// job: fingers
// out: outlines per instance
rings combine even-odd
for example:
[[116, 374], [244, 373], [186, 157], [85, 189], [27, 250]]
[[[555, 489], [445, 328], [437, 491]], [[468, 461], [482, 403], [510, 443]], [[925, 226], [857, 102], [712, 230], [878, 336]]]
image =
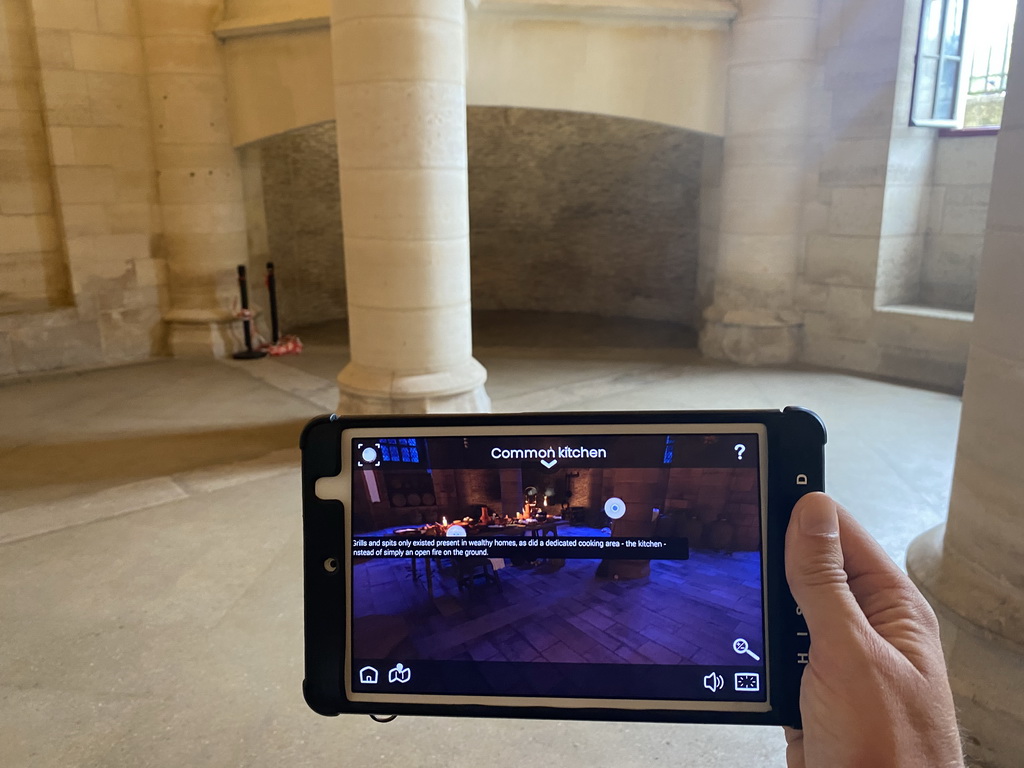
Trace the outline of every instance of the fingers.
[[891, 559], [881, 546], [847, 510], [833, 501], [837, 509], [840, 524], [841, 538], [846, 571], [855, 593], [854, 582], [863, 579], [871, 580], [881, 578], [891, 581], [901, 581], [907, 578], [896, 563]]
[[[849, 585], [842, 535], [847, 525], [841, 524], [839, 506], [822, 492], [805, 495], [795, 506], [786, 537], [786, 573], [793, 596], [801, 608], [813, 641], [840, 647], [850, 634], [868, 629], [867, 621]], [[872, 553], [863, 546], [864, 542], [858, 533], [853, 533], [851, 540], [856, 551], [851, 554], [861, 570], [875, 567]]]
[[787, 745], [786, 755], [787, 757], [787, 768], [805, 768], [804, 737], [804, 731], [785, 727], [784, 728]]
[[[914, 583], [849, 512], [839, 506], [841, 536], [849, 587], [871, 626], [883, 638], [903, 653], [920, 669], [926, 662], [919, 651], [923, 648], [924, 658], [939, 644], [939, 627], [934, 612]], [[925, 646], [921, 645], [921, 639], [927, 639]]]

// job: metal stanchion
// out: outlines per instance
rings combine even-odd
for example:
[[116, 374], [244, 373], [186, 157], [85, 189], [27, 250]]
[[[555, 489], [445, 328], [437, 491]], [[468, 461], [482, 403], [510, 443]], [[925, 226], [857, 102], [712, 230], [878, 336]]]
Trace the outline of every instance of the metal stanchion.
[[272, 344], [277, 344], [279, 340], [279, 324], [277, 304], [276, 281], [273, 262], [268, 261], [266, 264], [267, 272], [266, 282], [269, 295], [269, 309], [271, 317], [272, 337]]
[[247, 271], [245, 265], [238, 265], [237, 269], [241, 296], [241, 315], [243, 327], [245, 350], [233, 354], [233, 359], [257, 359], [266, 356], [266, 351], [253, 350], [251, 328], [252, 316], [249, 310], [247, 279]]

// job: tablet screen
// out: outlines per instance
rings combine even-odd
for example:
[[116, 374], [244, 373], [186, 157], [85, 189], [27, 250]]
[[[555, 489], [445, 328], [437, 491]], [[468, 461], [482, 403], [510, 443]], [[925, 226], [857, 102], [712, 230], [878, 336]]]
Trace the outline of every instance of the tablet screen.
[[764, 572], [766, 465], [764, 425], [674, 425], [462, 428], [457, 435], [439, 430], [345, 430], [342, 448], [346, 472], [347, 592], [345, 690], [352, 701], [464, 703], [763, 711], [768, 708]]

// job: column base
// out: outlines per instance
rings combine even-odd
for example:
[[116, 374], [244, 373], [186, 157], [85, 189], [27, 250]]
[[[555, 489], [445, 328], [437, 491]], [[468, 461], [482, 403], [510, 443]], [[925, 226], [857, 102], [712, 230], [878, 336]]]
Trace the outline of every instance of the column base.
[[164, 317], [168, 324], [168, 340], [170, 352], [173, 357], [186, 358], [218, 358], [229, 357], [236, 349], [238, 345], [235, 324], [237, 320], [230, 313], [211, 310], [173, 310]]
[[962, 729], [968, 764], [982, 768], [1009, 768], [1020, 764], [1020, 755], [1024, 754], [1024, 644], [982, 626], [982, 622], [994, 626], [1003, 626], [1002, 616], [1012, 625], [1021, 601], [1020, 590], [1007, 583], [984, 585], [979, 583], [988, 578], [976, 567], [943, 549], [945, 525], [941, 525], [922, 534], [912, 542], [907, 555], [908, 572], [934, 609], [939, 620], [952, 689]]
[[337, 413], [351, 415], [390, 414], [467, 413], [490, 412], [491, 404], [485, 389], [486, 369], [472, 357], [468, 362], [454, 369], [426, 374], [401, 374], [390, 371], [367, 368], [352, 362], [338, 374], [339, 402]]
[[700, 332], [699, 346], [702, 354], [710, 358], [750, 366], [787, 364], [796, 361], [800, 353], [803, 323], [796, 313], [749, 310], [735, 310], [722, 313], [711, 308], [706, 314], [704, 326]]

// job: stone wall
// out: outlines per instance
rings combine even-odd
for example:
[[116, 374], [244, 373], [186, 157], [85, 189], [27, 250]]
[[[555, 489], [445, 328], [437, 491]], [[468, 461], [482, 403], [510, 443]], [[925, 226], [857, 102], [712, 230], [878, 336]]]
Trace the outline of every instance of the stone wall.
[[[204, 30], [216, 23], [217, 0], [180, 4], [162, 0], [0, 0], [0, 375], [146, 359], [166, 352], [166, 317], [180, 324], [213, 318], [231, 332], [232, 269], [246, 222], [257, 303], [262, 303], [262, 262], [271, 257], [278, 265], [284, 328], [345, 314], [345, 285], [333, 125], [323, 124], [268, 140], [238, 161], [226, 132], [219, 50]], [[906, 126], [920, 0], [822, 0], [792, 4], [763, 5], [784, 16], [795, 8], [819, 18], [808, 126], [792, 136], [807, 151], [795, 295], [804, 323], [804, 362], [954, 388], [962, 381], [971, 321], [969, 309], [993, 140], [936, 138], [935, 132]], [[594, 114], [475, 106], [469, 112], [470, 175], [474, 305], [478, 308], [550, 310], [694, 323], [713, 286], [720, 231], [721, 139], [676, 128]], [[174, 308], [168, 306], [168, 271], [180, 294]], [[239, 172], [253, 193], [242, 213]], [[176, 30], [187, 28], [196, 48], [191, 57]], [[216, 280], [222, 288], [208, 301], [202, 288]]]
[[[113, 0], [68, 3], [55, 0], [31, 0], [31, 16], [20, 0], [2, 0], [6, 18], [20, 18], [20, 29], [7, 33], [17, 44], [0, 48], [25, 59], [33, 50], [38, 58], [41, 115], [34, 113], [30, 89], [22, 87], [20, 102], [27, 124], [46, 127], [44, 143], [36, 130], [29, 133], [31, 147], [13, 149], [33, 171], [35, 206], [47, 206], [42, 162], [48, 164], [53, 182], [54, 214], [34, 210], [34, 231], [40, 240], [30, 267], [50, 276], [49, 305], [73, 303], [73, 307], [41, 311], [32, 307], [0, 317], [0, 374], [21, 373], [58, 368], [91, 366], [145, 359], [164, 350], [164, 328], [161, 316], [166, 280], [164, 262], [158, 258], [159, 217], [144, 49], [136, 3]], [[66, 278], [55, 254], [62, 246], [66, 260]], [[7, 241], [13, 221], [4, 220], [2, 241]], [[3, 284], [17, 270], [5, 262]]]
[[71, 301], [70, 286], [55, 215], [54, 196], [41, 101], [39, 63], [32, 27], [29, 0], [0, 0], [0, 233], [0, 276], [0, 314], [68, 305]]
[[803, 272], [798, 291], [798, 305], [805, 313], [804, 358], [825, 366], [871, 369], [877, 367], [877, 355], [870, 343], [875, 288], [903, 9], [888, 0], [853, 0], [844, 3], [828, 2], [820, 4], [819, 33], [819, 69], [812, 92], [808, 170], [804, 219], [807, 238]]
[[714, 136], [704, 136], [699, 207], [699, 253], [694, 314], [696, 321], [713, 302], [714, 294], [715, 269], [718, 261], [722, 187], [722, 171], [724, 144], [722, 137]]
[[803, 358], [806, 362], [953, 389], [962, 387], [970, 334], [970, 317], [966, 314], [920, 307], [922, 265], [928, 228], [936, 142], [935, 130], [909, 127], [909, 109], [921, 0], [829, 0], [820, 4], [819, 37], [819, 73], [813, 88], [804, 219], [807, 235], [803, 269], [798, 286], [798, 308], [804, 312], [805, 328]]
[[692, 323], [698, 255], [699, 209], [703, 135], [679, 129], [610, 117], [550, 111], [475, 107], [469, 110], [470, 215], [472, 224], [473, 306], [479, 309], [523, 309], [589, 313], [685, 323]]
[[[259, 143], [270, 260], [274, 261], [279, 295], [279, 310], [283, 329], [346, 316], [346, 302], [338, 165], [334, 122], [275, 137]], [[262, 265], [254, 265], [254, 278], [262, 273]], [[265, 305], [265, 296], [256, 294], [254, 300]]]
[[973, 311], [980, 258], [982, 252], [997, 139], [996, 135], [938, 138], [928, 231], [921, 270], [920, 301], [925, 305], [969, 312]]
[[[700, 187], [705, 137], [689, 131], [619, 118], [537, 110], [473, 107], [469, 111], [469, 155], [473, 299], [474, 309], [516, 309], [570, 312], [693, 323], [698, 256]], [[298, 325], [345, 314], [342, 235], [333, 124], [323, 124], [267, 140], [260, 144], [270, 254], [277, 267], [283, 324]]]

